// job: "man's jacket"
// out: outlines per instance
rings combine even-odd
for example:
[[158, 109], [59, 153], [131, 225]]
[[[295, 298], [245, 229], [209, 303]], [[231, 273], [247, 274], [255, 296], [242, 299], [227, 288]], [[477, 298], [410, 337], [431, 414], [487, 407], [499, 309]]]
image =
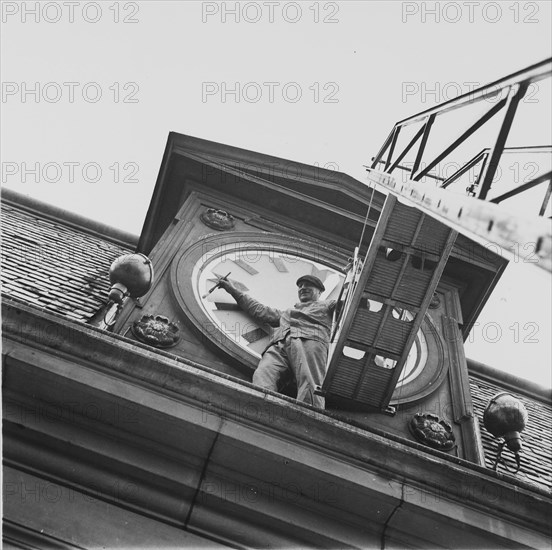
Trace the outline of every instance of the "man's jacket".
[[264, 305], [244, 293], [237, 291], [234, 295], [239, 307], [261, 323], [276, 327], [272, 334], [269, 345], [283, 339], [288, 335], [295, 337], [329, 343], [333, 312], [336, 304], [336, 300], [322, 300], [304, 303], [300, 302], [293, 307], [284, 311]]

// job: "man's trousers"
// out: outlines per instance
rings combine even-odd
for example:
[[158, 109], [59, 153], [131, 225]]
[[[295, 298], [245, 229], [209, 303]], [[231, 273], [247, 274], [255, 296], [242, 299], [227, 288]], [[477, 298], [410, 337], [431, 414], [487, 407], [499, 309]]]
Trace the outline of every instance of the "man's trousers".
[[315, 386], [321, 386], [325, 376], [328, 351], [328, 344], [318, 341], [292, 337], [288, 334], [285, 339], [277, 342], [272, 345], [265, 351], [253, 376], [253, 383], [269, 390], [278, 391], [280, 382], [288, 369], [292, 370], [297, 383], [297, 400], [321, 408], [325, 406], [324, 398], [314, 394]]

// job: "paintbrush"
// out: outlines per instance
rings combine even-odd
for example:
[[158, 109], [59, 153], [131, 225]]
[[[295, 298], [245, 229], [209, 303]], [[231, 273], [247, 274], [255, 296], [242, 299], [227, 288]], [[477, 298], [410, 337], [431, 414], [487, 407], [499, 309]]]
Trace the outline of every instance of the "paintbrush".
[[226, 276], [222, 277], [207, 293], [202, 296], [202, 299], [204, 299], [216, 289], [219, 287], [220, 283], [220, 281], [225, 280], [227, 280], [228, 276], [232, 273], [230, 271]]

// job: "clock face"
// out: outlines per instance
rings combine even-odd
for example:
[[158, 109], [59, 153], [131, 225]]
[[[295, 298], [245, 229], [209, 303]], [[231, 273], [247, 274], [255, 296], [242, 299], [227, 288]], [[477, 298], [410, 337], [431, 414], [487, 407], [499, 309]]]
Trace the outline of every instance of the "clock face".
[[[216, 284], [218, 278], [228, 275], [229, 280], [241, 290], [265, 305], [284, 310], [298, 302], [296, 281], [302, 275], [313, 274], [322, 280], [326, 289], [319, 299], [337, 299], [345, 276], [333, 269], [311, 260], [284, 252], [279, 252], [272, 249], [258, 249], [244, 250], [239, 248], [219, 255], [207, 262], [200, 260], [196, 265], [192, 274], [193, 280], [197, 282], [194, 289], [197, 300], [201, 303], [206, 313], [217, 327], [238, 345], [259, 358], [270, 340], [272, 328], [258, 323], [240, 309], [231, 295], [219, 288], [209, 292]], [[427, 345], [425, 337], [421, 329], [411, 350], [397, 385], [397, 389], [414, 379], [424, 366], [427, 358]], [[382, 368], [393, 368], [395, 362], [389, 359], [379, 358]], [[412, 314], [404, 311], [400, 314], [412, 320]]]
[[[420, 374], [426, 363], [428, 356], [428, 350], [427, 341], [423, 331], [419, 330], [415, 341], [411, 348], [396, 387], [398, 391], [403, 386], [414, 380]], [[406, 310], [393, 308], [392, 315], [396, 318], [411, 321], [415, 318], [413, 314]], [[390, 359], [378, 358], [377, 356], [376, 363], [380, 363], [385, 368], [393, 368], [397, 362]], [[394, 396], [398, 397], [400, 392], [396, 391]]]
[[210, 293], [210, 289], [216, 284], [218, 277], [228, 276], [229, 280], [241, 290], [265, 305], [283, 310], [291, 307], [298, 301], [296, 281], [301, 276], [307, 274], [315, 275], [322, 280], [326, 289], [319, 299], [337, 299], [345, 276], [334, 269], [313, 260], [273, 248], [261, 249], [247, 249], [237, 247], [218, 254], [206, 261], [203, 257], [195, 265], [192, 274], [196, 299], [200, 302], [206, 314], [216, 327], [239, 346], [259, 358], [269, 341], [271, 334], [271, 327], [258, 324], [238, 307], [233, 297], [222, 289], [218, 288]]
[[[231, 295], [218, 288], [210, 292], [219, 277], [227, 276], [241, 290], [265, 305], [283, 310], [291, 307], [298, 302], [296, 281], [301, 275], [310, 274], [320, 277], [326, 288], [320, 299], [339, 299], [344, 274], [335, 269], [347, 263], [347, 256], [343, 253], [310, 244], [305, 241], [281, 235], [235, 231], [225, 235], [207, 235], [176, 257], [171, 267], [171, 289], [186, 318], [203, 334], [204, 341], [221, 349], [233, 358], [237, 367], [251, 373], [257, 366], [260, 356], [270, 341], [272, 328], [258, 323], [240, 309]], [[436, 388], [444, 373], [442, 343], [430, 318], [426, 315], [398, 382], [391, 403], [398, 400], [406, 402]], [[376, 358], [382, 368], [394, 368], [391, 359]], [[408, 317], [410, 313], [402, 310], [392, 313]], [[370, 309], [384, 306], [377, 303], [370, 303]]]
[[414, 380], [421, 372], [425, 365], [428, 358], [428, 348], [426, 336], [422, 330], [419, 330], [415, 342], [410, 351], [405, 365], [398, 382], [397, 389], [406, 384]]

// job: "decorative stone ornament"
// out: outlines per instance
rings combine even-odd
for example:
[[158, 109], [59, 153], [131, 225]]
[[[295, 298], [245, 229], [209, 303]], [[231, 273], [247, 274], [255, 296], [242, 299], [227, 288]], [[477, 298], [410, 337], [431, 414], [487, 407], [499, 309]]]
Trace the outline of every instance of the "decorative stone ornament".
[[152, 262], [148, 257], [140, 253], [121, 255], [113, 261], [110, 267], [109, 274], [109, 278], [111, 285], [108, 296], [108, 303], [104, 313], [103, 322], [103, 327], [111, 331], [121, 310], [124, 302], [129, 296], [137, 301], [138, 298], [146, 294], [150, 289], [154, 279], [154, 274]]
[[160, 315], [144, 315], [139, 321], [135, 321], [132, 326], [132, 332], [139, 341], [158, 348], [168, 348], [174, 346], [180, 338], [179, 329], [174, 323], [170, 322], [168, 318]]
[[455, 438], [451, 427], [448, 423], [436, 416], [428, 413], [418, 413], [409, 421], [409, 428], [413, 436], [420, 442], [432, 448], [444, 451], [450, 451], [455, 445]]
[[522, 448], [521, 437], [520, 433], [525, 429], [528, 418], [527, 410], [521, 401], [507, 393], [502, 392], [495, 395], [489, 402], [484, 412], [483, 418], [485, 427], [494, 437], [504, 439], [498, 447], [494, 468], [496, 471], [499, 460], [508, 469], [501, 455], [505, 445], [514, 453], [517, 466], [515, 473], [519, 470], [521, 461], [519, 455]]
[[199, 216], [204, 224], [213, 229], [220, 231], [227, 231], [233, 229], [235, 225], [235, 221], [234, 217], [224, 210], [218, 210], [213, 208], [209, 208]]
[[154, 277], [152, 262], [148, 257], [140, 253], [123, 255], [114, 260], [110, 267], [109, 274], [109, 279], [112, 286], [109, 295], [109, 300], [121, 304], [126, 295], [135, 298], [140, 297], [147, 293], [151, 287]]

